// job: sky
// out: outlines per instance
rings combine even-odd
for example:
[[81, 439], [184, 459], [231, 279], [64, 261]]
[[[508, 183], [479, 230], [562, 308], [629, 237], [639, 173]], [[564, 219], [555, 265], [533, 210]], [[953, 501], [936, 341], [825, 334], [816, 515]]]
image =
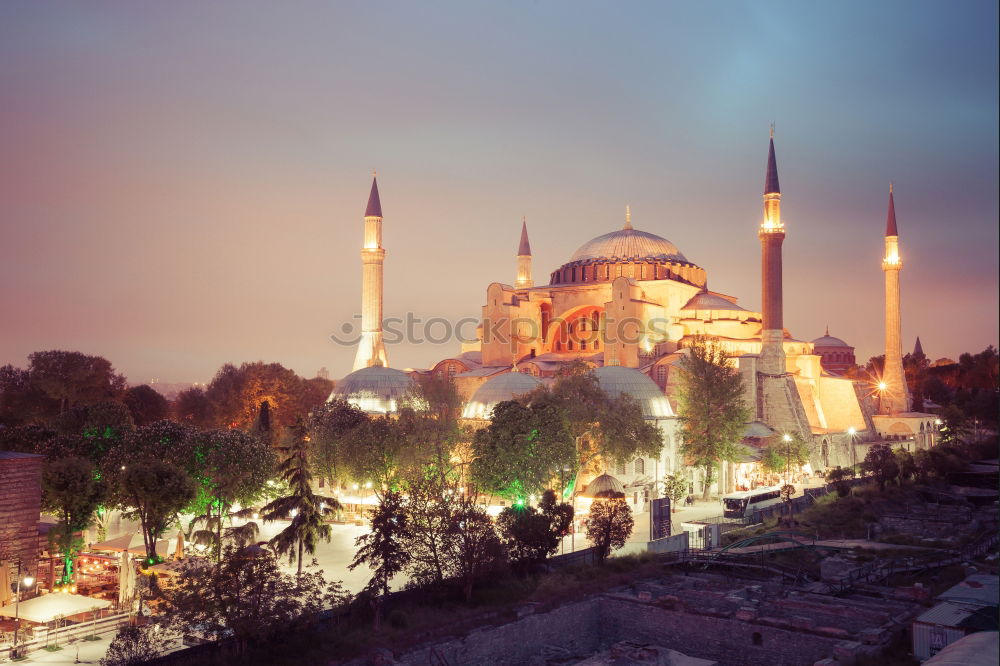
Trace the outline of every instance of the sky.
[[[953, 357], [998, 343], [998, 58], [996, 2], [636, 2], [435, 0], [428, 2], [63, 2], [7, 0], [0, 7], [0, 362], [24, 366], [31, 351], [67, 348], [105, 356], [134, 383], [208, 381], [223, 362], [277, 361], [308, 377], [324, 366], [335, 379], [349, 372], [355, 351], [329, 338], [360, 309], [362, 218], [373, 170], [377, 168], [384, 218], [386, 317], [478, 317], [490, 282], [513, 283], [521, 217], [527, 217], [538, 285], [588, 239], [621, 227], [627, 203], [635, 227], [665, 237], [708, 273], [709, 286], [759, 311], [761, 197], [770, 122], [776, 123], [776, 151], [783, 195], [785, 327], [799, 340], [831, 333], [854, 345], [860, 361], [882, 352], [883, 275], [880, 266], [889, 181], [894, 181], [902, 259], [903, 347], [908, 351], [919, 334], [928, 357]], [[424, 367], [459, 351], [452, 343], [392, 344], [387, 351], [393, 367]]]

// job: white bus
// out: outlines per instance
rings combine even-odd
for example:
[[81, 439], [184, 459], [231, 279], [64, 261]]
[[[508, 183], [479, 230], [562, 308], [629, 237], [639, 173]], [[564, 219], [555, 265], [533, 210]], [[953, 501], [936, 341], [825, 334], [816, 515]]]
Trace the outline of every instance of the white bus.
[[742, 518], [752, 516], [755, 510], [782, 502], [780, 495], [780, 486], [758, 488], [750, 491], [741, 491], [724, 496], [721, 501], [723, 505], [724, 516], [728, 518]]

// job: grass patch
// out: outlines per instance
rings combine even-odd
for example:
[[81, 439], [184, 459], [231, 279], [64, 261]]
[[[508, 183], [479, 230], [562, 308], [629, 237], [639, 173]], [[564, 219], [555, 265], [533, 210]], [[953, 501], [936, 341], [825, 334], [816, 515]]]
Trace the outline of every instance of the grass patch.
[[97, 641], [102, 640], [100, 636], [95, 635], [91, 634], [93, 635], [89, 635], [82, 638], [83, 641]]
[[58, 645], [48, 645], [43, 648], [43, 649], [49, 652], [54, 652], [59, 651], [63, 649], [63, 647]]

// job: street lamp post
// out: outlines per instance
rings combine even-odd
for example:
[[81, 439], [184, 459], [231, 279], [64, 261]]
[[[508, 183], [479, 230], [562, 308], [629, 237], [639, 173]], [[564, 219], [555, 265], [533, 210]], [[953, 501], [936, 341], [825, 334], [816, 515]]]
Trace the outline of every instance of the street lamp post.
[[29, 574], [22, 577], [21, 568], [22, 570], [22, 560], [18, 558], [17, 565], [17, 576], [15, 600], [15, 614], [14, 618], [15, 624], [14, 641], [11, 652], [11, 656], [15, 658], [19, 657], [18, 640], [20, 635], [19, 606], [20, 595], [22, 583], [27, 587], [31, 587], [34, 583], [34, 578]]

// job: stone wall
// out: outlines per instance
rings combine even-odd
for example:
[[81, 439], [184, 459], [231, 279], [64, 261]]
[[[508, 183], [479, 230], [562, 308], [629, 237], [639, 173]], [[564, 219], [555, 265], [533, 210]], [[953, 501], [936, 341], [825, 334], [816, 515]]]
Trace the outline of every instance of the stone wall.
[[414, 666], [436, 663], [501, 666], [543, 666], [547, 663], [571, 663], [571, 659], [581, 659], [621, 641], [662, 646], [690, 656], [716, 661], [721, 666], [786, 666], [811, 664], [834, 654], [837, 647], [851, 634], [839, 626], [819, 626], [818, 617], [838, 623], [835, 617], [825, 618], [813, 608], [802, 608], [803, 617], [777, 612], [774, 617], [758, 614], [751, 608], [747, 617], [738, 612], [730, 617], [720, 604], [714, 617], [707, 608], [700, 608], [697, 614], [673, 608], [672, 604], [653, 602], [648, 591], [636, 598], [623, 595], [604, 595], [561, 607], [547, 613], [528, 615], [506, 625], [484, 627], [464, 637], [430, 645], [403, 655], [391, 663]]
[[[786, 666], [810, 664], [833, 654], [835, 645], [842, 641], [843, 637], [824, 637], [809, 633], [801, 633], [763, 624], [769, 619], [761, 616], [755, 624], [731, 618], [696, 615], [674, 611], [654, 605], [634, 602], [623, 598], [607, 598], [600, 606], [602, 639], [613, 636], [665, 646], [688, 655], [714, 660], [722, 666]], [[774, 624], [783, 623], [784, 619], [774, 618]]]
[[8, 562], [11, 567], [11, 580], [15, 580], [17, 559], [22, 561], [22, 575], [30, 574], [37, 577], [38, 545], [38, 527], [41, 499], [41, 470], [44, 456], [10, 452], [0, 452], [0, 559]]
[[495, 627], [486, 627], [473, 632], [463, 638], [433, 645], [408, 653], [395, 662], [400, 665], [421, 666], [434, 663], [461, 664], [488, 664], [492, 666], [520, 666], [545, 663], [546, 659], [561, 656], [585, 656], [597, 651], [602, 644], [604, 633], [598, 623], [601, 616], [598, 607], [604, 600], [600, 598], [593, 598], [582, 602], [563, 606], [547, 613], [527, 616], [515, 622]]

